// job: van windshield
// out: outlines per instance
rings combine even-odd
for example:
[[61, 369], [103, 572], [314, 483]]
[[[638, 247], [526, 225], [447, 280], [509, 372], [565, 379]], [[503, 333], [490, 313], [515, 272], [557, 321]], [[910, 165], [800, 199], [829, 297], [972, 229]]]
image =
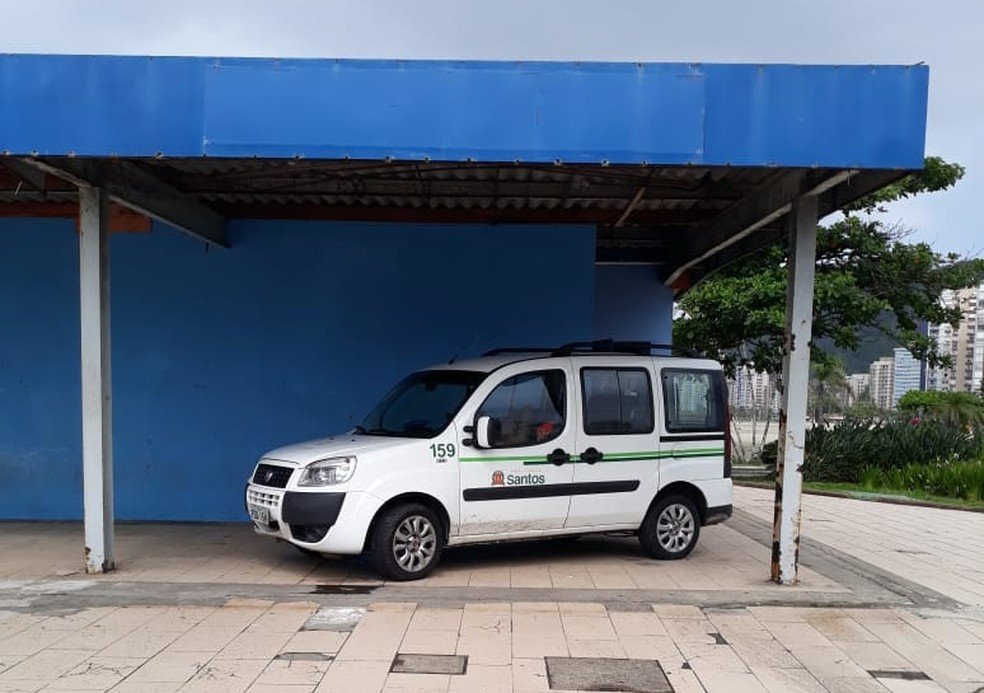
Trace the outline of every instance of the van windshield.
[[412, 374], [400, 382], [382, 400], [356, 429], [357, 434], [423, 438], [431, 438], [442, 432], [487, 374], [480, 372], [453, 370], [430, 370]]

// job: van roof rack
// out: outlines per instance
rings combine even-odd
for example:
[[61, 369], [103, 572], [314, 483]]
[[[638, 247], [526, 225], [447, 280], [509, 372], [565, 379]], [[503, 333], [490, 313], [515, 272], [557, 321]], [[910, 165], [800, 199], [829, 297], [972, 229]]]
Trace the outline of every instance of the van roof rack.
[[567, 356], [577, 353], [621, 353], [648, 356], [654, 351], [665, 351], [672, 355], [682, 355], [688, 357], [699, 357], [691, 351], [671, 344], [657, 343], [645, 341], [621, 341], [609, 339], [579, 342], [571, 342], [555, 348], [534, 347], [530, 348], [510, 347], [499, 348], [488, 351], [482, 356], [490, 356], [514, 353], [542, 353], [554, 356]]
[[493, 356], [505, 354], [536, 353], [551, 353], [555, 351], [555, 348], [531, 347], [500, 347], [484, 352], [481, 356]]

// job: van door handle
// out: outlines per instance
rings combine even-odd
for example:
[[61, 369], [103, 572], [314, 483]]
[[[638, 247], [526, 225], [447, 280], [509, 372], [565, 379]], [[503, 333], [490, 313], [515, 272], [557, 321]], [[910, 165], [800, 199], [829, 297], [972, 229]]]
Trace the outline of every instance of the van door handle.
[[580, 454], [580, 460], [585, 463], [590, 464], [595, 464], [603, 459], [603, 453], [592, 447], [590, 447]]
[[571, 458], [570, 454], [566, 453], [563, 449], [557, 448], [546, 456], [548, 462], [557, 466], [560, 466], [566, 463], [570, 462]]

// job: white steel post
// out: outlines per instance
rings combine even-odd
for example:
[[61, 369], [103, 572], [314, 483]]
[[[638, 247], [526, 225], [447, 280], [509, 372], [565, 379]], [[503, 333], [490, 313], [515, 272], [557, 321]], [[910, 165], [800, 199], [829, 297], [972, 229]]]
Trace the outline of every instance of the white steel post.
[[102, 573], [114, 569], [113, 484], [111, 401], [109, 263], [108, 199], [103, 189], [92, 187], [79, 188], [80, 212], [80, 287], [81, 375], [82, 410], [82, 445], [85, 551], [86, 573]]
[[789, 243], [788, 281], [786, 299], [784, 353], [776, 480], [771, 574], [774, 581], [784, 584], [796, 584], [800, 536], [802, 482], [805, 442], [816, 253], [818, 210], [817, 197], [801, 197], [794, 205], [788, 217]]

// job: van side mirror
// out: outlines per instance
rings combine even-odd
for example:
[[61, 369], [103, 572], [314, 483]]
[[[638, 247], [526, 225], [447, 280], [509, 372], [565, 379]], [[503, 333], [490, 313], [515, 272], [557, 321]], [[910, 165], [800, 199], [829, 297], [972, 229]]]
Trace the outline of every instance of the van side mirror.
[[492, 421], [491, 417], [487, 416], [481, 416], [476, 419], [474, 430], [474, 438], [476, 447], [482, 449], [487, 449], [492, 447], [490, 440], [490, 432]]

